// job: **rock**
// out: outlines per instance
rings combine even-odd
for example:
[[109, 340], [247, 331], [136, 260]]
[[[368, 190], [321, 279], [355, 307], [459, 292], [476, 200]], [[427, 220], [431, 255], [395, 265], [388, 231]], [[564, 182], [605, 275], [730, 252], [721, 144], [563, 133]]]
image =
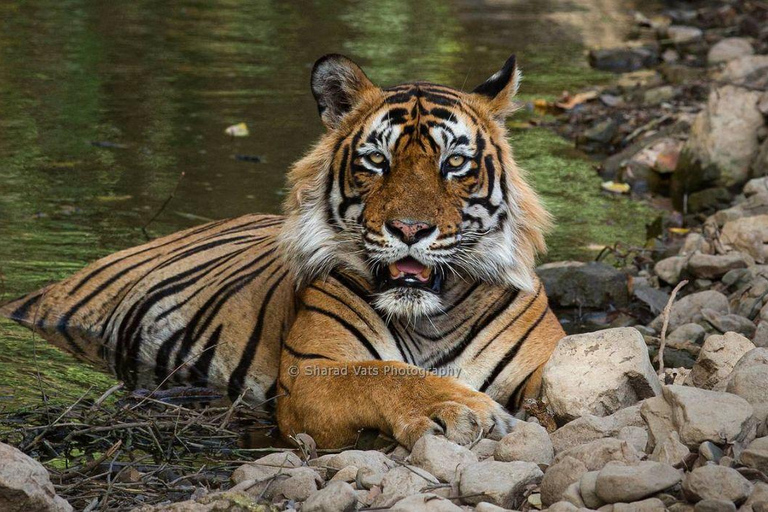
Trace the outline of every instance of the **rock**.
[[762, 320], [758, 325], [756, 329], [755, 334], [753, 338], [753, 342], [755, 346], [763, 348], [768, 347], [768, 321]]
[[0, 442], [0, 510], [7, 512], [25, 512], [29, 511], [50, 512], [72, 512], [72, 507], [65, 500], [57, 495], [47, 471], [41, 464], [14, 447]]
[[563, 491], [562, 496], [562, 500], [572, 504], [578, 508], [586, 508], [586, 507], [581, 498], [580, 489], [580, 484], [578, 480], [570, 485]]
[[759, 506], [768, 503], [768, 484], [758, 481], [754, 483], [754, 486], [752, 492], [747, 500], [740, 509], [741, 512], [753, 512], [755, 504]]
[[452, 482], [458, 474], [458, 467], [463, 464], [473, 464], [478, 462], [477, 456], [468, 449], [450, 441], [443, 437], [427, 435], [422, 437], [415, 443], [408, 461], [412, 464], [426, 470], [443, 482]]
[[680, 437], [681, 442], [690, 447], [694, 447], [705, 441], [711, 441], [716, 443], [733, 442], [738, 439], [748, 426], [753, 410], [750, 404], [742, 398], [732, 394], [676, 385], [663, 387], [664, 398], [671, 407], [673, 414], [673, 420]]
[[661, 386], [648, 356], [647, 347], [642, 336], [635, 328], [617, 328], [591, 333], [568, 336], [560, 340], [543, 372], [542, 390], [556, 416], [563, 419], [571, 419], [587, 414], [603, 416], [611, 414], [622, 408], [630, 406], [645, 398], [659, 394]]
[[765, 262], [765, 253], [764, 244], [768, 242], [768, 215], [756, 215], [754, 216], [744, 217], [726, 222], [723, 226], [721, 233], [721, 242], [735, 248], [748, 254], [754, 259], [759, 262]]
[[509, 512], [509, 509], [502, 508], [487, 502], [482, 502], [477, 504], [475, 508], [475, 512]]
[[[762, 142], [762, 144], [751, 165], [752, 175], [757, 176], [763, 176], [768, 175], [768, 139]], [[768, 109], [768, 94], [764, 94], [763, 99], [758, 108], [762, 111], [764, 109]], [[768, 114], [763, 113], [763, 115], [768, 115]], [[760, 194], [764, 196], [766, 194]]]
[[721, 315], [705, 308], [702, 312], [703, 319], [718, 331], [724, 333], [738, 334], [748, 338], [753, 337], [756, 331], [754, 323], [745, 317], [735, 314]]
[[708, 465], [694, 469], [691, 473], [687, 474], [683, 482], [683, 490], [688, 500], [696, 502], [706, 499], [727, 499], [737, 505], [744, 501], [750, 494], [752, 490], [752, 484], [740, 474], [736, 470], [722, 466]]
[[676, 96], [677, 90], [671, 85], [662, 85], [664, 86], [655, 87], [648, 89], [643, 93], [642, 102], [645, 105], [657, 105], [671, 100]]
[[661, 279], [671, 285], [675, 285], [680, 281], [681, 275], [687, 264], [688, 257], [680, 256], [668, 257], [657, 262], [654, 267], [654, 273]]
[[741, 253], [734, 253], [723, 255], [711, 255], [698, 253], [691, 256], [688, 262], [687, 270], [696, 277], [710, 279], [717, 279], [721, 277], [730, 270], [744, 268], [748, 267], [748, 262]]
[[541, 483], [541, 494], [543, 505], [548, 506], [561, 500], [563, 496], [563, 492], [572, 484], [580, 479], [588, 470], [584, 463], [577, 459], [572, 457], [565, 456], [559, 460], [559, 462], [549, 467], [545, 474]]
[[[648, 285], [635, 283], [633, 290], [633, 296], [647, 305], [653, 314], [660, 314], [668, 301], [669, 295], [663, 291]], [[642, 327], [646, 328], [644, 326], [638, 326], [635, 328]]]
[[658, 52], [652, 48], [612, 48], [610, 49], [597, 49], [589, 51], [589, 62], [592, 67], [600, 70], [618, 73], [624, 73], [638, 70], [647, 67], [652, 67], [659, 61]]
[[[255, 511], [266, 510], [263, 505], [263, 501], [249, 495], [242, 491], [228, 490], [230, 491], [217, 492], [201, 496], [194, 499], [172, 503], [166, 503], [158, 505], [146, 505], [132, 509], [132, 512], [201, 512], [224, 511]], [[37, 511], [43, 509], [24, 509]], [[4, 512], [9, 509], [3, 509]]]
[[705, 329], [698, 324], [692, 323], [682, 325], [667, 335], [667, 345], [678, 348], [694, 345], [701, 345], [705, 339], [706, 333]]
[[679, 254], [682, 256], [687, 256], [697, 252], [705, 254], [709, 254], [713, 251], [710, 242], [705, 239], [701, 234], [693, 232], [688, 234], [685, 239]]
[[711, 47], [707, 56], [707, 60], [710, 65], [723, 63], [745, 56], [754, 55], [754, 49], [748, 39], [737, 37], [732, 37], [723, 39]]
[[[726, 315], [729, 311], [728, 298], [720, 292], [709, 290], [691, 294], [681, 298], [674, 303], [670, 312], [668, 330], [673, 331], [684, 324], [691, 323], [697, 323], [702, 320], [701, 309], [708, 308]], [[660, 314], [656, 319], [654, 319], [650, 326], [658, 332], [660, 332], [663, 321]]]
[[484, 460], [493, 456], [499, 442], [488, 438], [483, 438], [478, 441], [470, 450], [476, 455], [478, 461]]
[[494, 453], [494, 459], [501, 462], [516, 461], [522, 461], [533, 462], [540, 465], [550, 465], [554, 457], [554, 449], [547, 430], [538, 424], [520, 421], [513, 426], [511, 432], [501, 439]]
[[[744, 187], [742, 192], [745, 196], [749, 197], [755, 195], [759, 193], [764, 193], [768, 192], [768, 177], [762, 177], [749, 180]], [[761, 223], [765, 224], [766, 220]]]
[[595, 488], [597, 496], [605, 503], [630, 502], [638, 501], [663, 491], [679, 483], [682, 478], [680, 472], [670, 465], [649, 461], [644, 461], [632, 466], [625, 466], [618, 463], [608, 463], [597, 475]]
[[[758, 470], [764, 473], [768, 473], [768, 437], [762, 437], [752, 441], [740, 455], [740, 462], [747, 466]], [[763, 392], [765, 392], [765, 388], [763, 388]]]
[[633, 426], [628, 426], [621, 429], [618, 434], [618, 439], [628, 442], [639, 453], [643, 453], [647, 450], [649, 436], [648, 432], [645, 428]]
[[619, 307], [627, 306], [629, 299], [629, 291], [627, 277], [613, 267], [602, 263], [558, 262], [543, 265], [537, 268], [537, 272], [542, 280], [551, 304], [556, 304], [563, 307], [577, 306], [591, 308], [600, 308], [612, 305]]
[[666, 35], [674, 44], [685, 44], [694, 42], [699, 40], [702, 38], [703, 34], [702, 30], [696, 27], [680, 25], [672, 25], [667, 28]]
[[705, 460], [710, 461], [717, 463], [719, 462], [723, 455], [723, 451], [716, 445], [710, 441], [707, 441], [700, 444], [698, 452], [700, 456], [704, 458]]
[[690, 453], [689, 448], [680, 441], [679, 434], [675, 431], [671, 431], [665, 438], [661, 438], [656, 444], [649, 460], [669, 465], [678, 465], [684, 462]]
[[723, 500], [705, 499], [695, 504], [694, 512], [736, 512], [736, 506], [731, 501]]
[[596, 488], [597, 478], [600, 472], [598, 471], [591, 471], [584, 474], [579, 481], [579, 486], [580, 496], [585, 506], [591, 509], [597, 509], [605, 504], [605, 503], [597, 494]]
[[357, 497], [353, 488], [349, 483], [337, 481], [331, 482], [324, 488], [314, 493], [306, 500], [302, 506], [302, 512], [354, 512], [357, 502]]
[[392, 512], [461, 512], [463, 509], [455, 505], [449, 500], [431, 493], [413, 495], [403, 499], [393, 506], [390, 510]]
[[[342, 481], [350, 483], [356, 482], [356, 477], [360, 469], [355, 466], [347, 466], [336, 473], [331, 479], [331, 481]], [[370, 471], [370, 468], [363, 468], [369, 471]]]
[[463, 497], [461, 502], [471, 505], [486, 501], [498, 506], [508, 508], [514, 508], [521, 500], [523, 492], [528, 485], [539, 483], [544, 475], [535, 463], [518, 461], [513, 462], [484, 461], [467, 465], [462, 468], [459, 481], [459, 492]]
[[701, 349], [697, 360], [686, 381], [688, 385], [706, 389], [724, 390], [727, 384], [726, 380], [737, 363], [744, 355], [756, 347], [748, 339], [736, 333], [730, 332], [723, 335], [711, 335], [705, 341]]
[[[755, 87], [765, 86], [763, 81], [768, 73], [768, 56], [764, 55], [750, 55], [730, 60], [717, 78], [724, 82], [728, 82]], [[760, 100], [758, 96], [756, 103]]]
[[728, 190], [722, 187], [714, 187], [695, 192], [690, 194], [688, 200], [688, 213], [701, 213], [710, 214], [730, 206], [732, 198]]
[[[550, 506], [547, 510], [550, 512], [578, 512], [580, 508], [576, 506], [567, 501], [560, 501]], [[475, 509], [479, 511], [479, 506]]]
[[346, 450], [331, 457], [327, 460], [326, 465], [331, 471], [338, 471], [348, 466], [354, 466], [359, 469], [368, 468], [375, 472], [381, 473], [385, 473], [396, 464], [383, 453], [375, 450]]
[[[632, 464], [638, 462], [642, 456], [631, 445], [624, 441], [613, 438], [604, 438], [571, 448], [560, 453], [554, 458], [554, 465], [562, 461], [567, 457], [571, 457], [580, 461], [584, 464], [589, 471], [596, 471], [602, 469], [608, 462], [615, 461], [619, 461], [628, 464]], [[553, 469], [551, 468], [547, 473]]]
[[370, 490], [372, 487], [377, 486], [381, 487], [384, 475], [384, 474], [375, 472], [369, 468], [363, 468], [358, 470], [355, 476], [355, 482], [358, 489], [363, 489]]
[[383, 476], [381, 483], [381, 494], [374, 499], [373, 506], [378, 507], [386, 507], [391, 506], [405, 497], [422, 492], [428, 486], [440, 483], [437, 478], [425, 470], [411, 466], [401, 466], [391, 470]]
[[304, 501], [314, 492], [318, 491], [318, 486], [322, 485], [323, 481], [315, 470], [308, 467], [298, 467], [285, 470], [287, 478], [276, 478], [266, 490], [264, 496], [270, 499], [281, 496], [288, 500], [299, 501]]
[[267, 455], [247, 464], [242, 465], [233, 472], [231, 478], [234, 483], [238, 484], [246, 480], [254, 480], [259, 481], [267, 479], [278, 473], [283, 472], [287, 469], [301, 467], [303, 464], [302, 460], [292, 452], [278, 452]]
[[768, 365], [763, 364], [751, 365], [745, 365], [739, 366], [738, 363], [729, 376], [726, 388], [727, 392], [739, 396], [751, 404], [754, 410], [753, 414], [760, 423], [764, 422], [768, 416], [768, 394], [765, 393], [768, 388]]
[[676, 432], [676, 428], [674, 424], [673, 412], [671, 407], [663, 397], [655, 397], [644, 401], [641, 405], [640, 410], [641, 415], [647, 426], [649, 433], [649, 449], [654, 450], [657, 445], [668, 438], [672, 432]]
[[617, 503], [613, 505], [612, 512], [659, 512], [666, 511], [666, 508], [663, 502], [657, 498], [651, 498], [633, 503]]
[[730, 187], [746, 182], [750, 175], [750, 165], [758, 150], [757, 130], [763, 125], [763, 117], [757, 108], [758, 92], [729, 85], [714, 88], [710, 94], [706, 107], [696, 116], [691, 130], [691, 134], [683, 149], [676, 171], [672, 176], [672, 187], [675, 198], [678, 202], [683, 194], [714, 186]]

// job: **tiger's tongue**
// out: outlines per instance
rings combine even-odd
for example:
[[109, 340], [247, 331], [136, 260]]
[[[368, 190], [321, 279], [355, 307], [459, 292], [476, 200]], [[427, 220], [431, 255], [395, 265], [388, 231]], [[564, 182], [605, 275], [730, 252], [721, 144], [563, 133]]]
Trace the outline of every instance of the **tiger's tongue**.
[[407, 258], [397, 261], [395, 264], [398, 270], [404, 273], [409, 274], [419, 275], [424, 271], [426, 267], [422, 264], [416, 260], [412, 258]]

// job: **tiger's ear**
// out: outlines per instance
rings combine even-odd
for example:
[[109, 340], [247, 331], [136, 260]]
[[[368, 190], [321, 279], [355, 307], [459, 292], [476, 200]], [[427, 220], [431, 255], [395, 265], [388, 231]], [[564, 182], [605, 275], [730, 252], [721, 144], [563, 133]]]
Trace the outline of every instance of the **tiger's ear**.
[[357, 105], [366, 91], [376, 88], [359, 66], [345, 56], [334, 54], [329, 54], [318, 59], [314, 65], [311, 77], [311, 89], [316, 100], [322, 121], [329, 130], [338, 127], [343, 116]]
[[475, 88], [472, 92], [483, 97], [489, 105], [492, 113], [495, 117], [503, 118], [510, 114], [514, 111], [512, 100], [518, 89], [521, 75], [516, 65], [516, 58], [513, 54], [505, 63], [503, 67], [484, 82]]

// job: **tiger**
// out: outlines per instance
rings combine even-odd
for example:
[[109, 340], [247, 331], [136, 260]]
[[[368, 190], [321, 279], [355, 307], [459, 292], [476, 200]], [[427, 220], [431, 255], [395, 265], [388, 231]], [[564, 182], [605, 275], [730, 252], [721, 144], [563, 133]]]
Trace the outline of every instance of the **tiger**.
[[471, 92], [420, 81], [380, 89], [355, 62], [339, 54], [320, 57], [312, 69], [310, 84], [325, 131], [316, 144], [288, 170], [288, 192], [281, 215], [246, 215], [194, 227], [102, 258], [66, 279], [5, 304], [1, 314], [26, 326], [62, 349], [111, 371], [129, 387], [180, 384], [214, 387], [255, 407], [274, 402], [276, 422], [283, 437], [307, 432], [321, 448], [351, 446], [363, 429], [375, 429], [409, 449], [423, 435], [434, 434], [465, 445], [484, 435], [498, 440], [512, 430], [523, 400], [539, 396], [544, 365], [564, 334], [535, 271], [535, 258], [546, 250], [544, 235], [551, 225], [550, 217], [513, 158], [505, 127], [521, 77], [514, 58]]

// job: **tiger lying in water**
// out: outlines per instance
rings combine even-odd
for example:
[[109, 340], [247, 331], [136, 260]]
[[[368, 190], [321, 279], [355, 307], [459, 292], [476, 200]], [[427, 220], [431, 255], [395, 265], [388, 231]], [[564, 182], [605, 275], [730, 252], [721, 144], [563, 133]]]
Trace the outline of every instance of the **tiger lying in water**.
[[283, 216], [251, 215], [206, 224], [103, 258], [67, 279], [5, 305], [2, 314], [28, 326], [63, 349], [94, 362], [103, 361], [130, 386], [180, 382], [224, 388], [233, 399], [241, 394], [254, 405], [276, 395], [278, 426], [285, 437], [306, 431], [324, 448], [348, 445], [362, 428], [379, 429], [409, 448], [424, 433], [441, 433], [458, 443], [468, 443], [480, 434], [505, 435], [514, 420], [501, 404], [515, 410], [523, 398], [538, 395], [542, 368], [563, 332], [533, 271], [536, 252], [543, 250], [548, 217], [512, 157], [504, 126], [519, 80], [514, 58], [471, 93], [420, 81], [383, 89], [374, 85], [357, 65], [341, 55], [327, 55], [315, 64], [310, 82], [327, 133], [289, 172], [290, 191]]

